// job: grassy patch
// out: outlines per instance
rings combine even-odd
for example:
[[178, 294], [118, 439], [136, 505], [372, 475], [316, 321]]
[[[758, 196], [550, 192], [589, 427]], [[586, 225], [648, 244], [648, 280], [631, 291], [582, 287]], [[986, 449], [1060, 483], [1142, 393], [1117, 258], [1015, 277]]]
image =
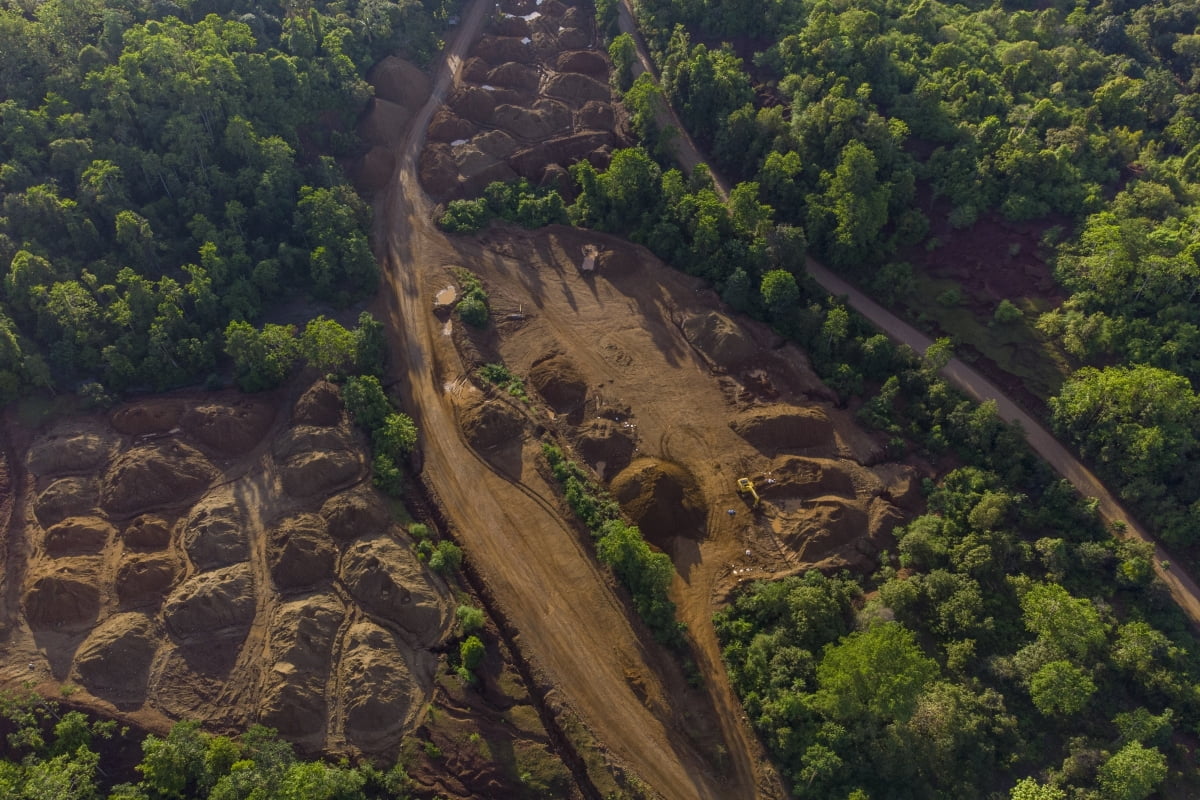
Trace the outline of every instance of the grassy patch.
[[[1008, 322], [998, 322], [993, 319], [992, 299], [971, 295], [956, 281], [931, 277], [918, 271], [914, 275], [915, 289], [906, 300], [908, 307], [922, 319], [932, 322], [952, 337], [956, 344], [969, 345], [993, 361], [1003, 370], [1020, 379], [1028, 390], [1044, 401], [1056, 394], [1072, 368], [1066, 354], [1042, 336], [1033, 326], [1039, 314], [1049, 309], [1049, 304], [1041, 298], [1009, 298], [1010, 302], [1022, 312], [1021, 318]], [[962, 297], [961, 303], [950, 305], [929, 298], [942, 298], [956, 292]], [[986, 314], [974, 309], [987, 308]]]
[[522, 379], [511, 372], [505, 365], [497, 363], [490, 363], [479, 368], [476, 373], [479, 378], [484, 381], [500, 388], [512, 396], [524, 402], [530, 402]]

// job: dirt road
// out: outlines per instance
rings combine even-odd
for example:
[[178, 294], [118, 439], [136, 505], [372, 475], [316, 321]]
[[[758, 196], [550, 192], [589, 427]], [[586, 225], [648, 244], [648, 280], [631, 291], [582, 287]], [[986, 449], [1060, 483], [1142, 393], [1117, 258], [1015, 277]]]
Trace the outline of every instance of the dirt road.
[[[1171, 559], [1170, 555], [1133, 517], [1128, 514], [1100, 481], [1035, 419], [1021, 409], [988, 379], [958, 359], [951, 359], [941, 374], [978, 402], [994, 401], [1001, 418], [1020, 427], [1031, 447], [1085, 496], [1096, 498], [1102, 515], [1108, 523], [1123, 523], [1128, 534], [1155, 545], [1155, 568], [1159, 576], [1168, 586], [1174, 599], [1196, 626], [1200, 628], [1200, 589], [1192, 578]], [[845, 297], [849, 305], [895, 340], [922, 354], [933, 341], [898, 318], [822, 265], [810, 259], [807, 270], [814, 280], [833, 295]]]
[[[661, 674], [661, 656], [647, 649], [621, 601], [559, 513], [560, 501], [552, 488], [501, 473], [479, 457], [464, 440], [455, 416], [454, 394], [462, 385], [463, 365], [441, 322], [431, 313], [432, 295], [446, 283], [446, 265], [463, 263], [454, 248], [432, 224], [430, 204], [419, 183], [417, 165], [429, 120], [454, 83], [468, 45], [476, 38], [491, 2], [475, 0], [465, 14], [433, 83], [432, 95], [414, 119], [398, 150], [395, 182], [380, 200], [375, 241], [386, 244], [387, 314], [399, 340], [400, 383], [406, 406], [421, 423], [425, 479], [476, 567], [519, 634], [521, 646], [600, 741], [656, 795], [684, 800], [756, 797], [752, 780], [718, 780], [687, 734], [672, 703], [672, 678]], [[646, 703], [645, 697], [666, 697], [664, 704]]]

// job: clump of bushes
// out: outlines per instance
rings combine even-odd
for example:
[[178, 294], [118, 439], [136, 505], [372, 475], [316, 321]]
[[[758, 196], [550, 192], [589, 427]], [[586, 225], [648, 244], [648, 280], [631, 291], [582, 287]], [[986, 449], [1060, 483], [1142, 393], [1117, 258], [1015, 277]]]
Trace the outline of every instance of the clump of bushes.
[[450, 201], [438, 224], [446, 231], [458, 233], [471, 233], [481, 229], [496, 217], [532, 229], [555, 223], [566, 224], [568, 220], [565, 206], [559, 193], [555, 190], [533, 187], [525, 178], [514, 182], [494, 182], [485, 188], [483, 196], [475, 199]]
[[490, 314], [487, 295], [480, 280], [472, 273], [465, 269], [455, 271], [462, 287], [463, 295], [457, 304], [455, 309], [460, 319], [476, 328], [485, 328], [488, 322]]
[[651, 551], [637, 527], [628, 524], [620, 517], [620, 508], [602, 489], [589, 479], [586, 472], [576, 463], [566, 458], [559, 447], [544, 442], [542, 449], [554, 476], [563, 485], [567, 502], [584, 523], [596, 541], [597, 557], [613, 569], [614, 573], [631, 594], [635, 609], [659, 642], [678, 650], [684, 649], [683, 626], [675, 618], [676, 606], [667, 596], [675, 568], [667, 555]]
[[503, 364], [491, 363], [480, 367], [476, 372], [477, 376], [486, 382], [494, 385], [520, 400], [528, 402], [529, 398], [526, 392], [523, 380], [514, 374]]

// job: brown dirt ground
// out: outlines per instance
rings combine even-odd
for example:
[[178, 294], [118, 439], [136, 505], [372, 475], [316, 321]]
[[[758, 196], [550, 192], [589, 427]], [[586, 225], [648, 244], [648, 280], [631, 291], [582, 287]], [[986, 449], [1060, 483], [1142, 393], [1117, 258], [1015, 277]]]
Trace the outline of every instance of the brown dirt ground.
[[[10, 686], [31, 680], [47, 691], [71, 683], [80, 687], [72, 702], [159, 731], [176, 718], [198, 719], [212, 729], [239, 730], [257, 721], [278, 727], [305, 750], [344, 753], [395, 753], [402, 738], [423, 723], [441, 650], [451, 632], [452, 600], [446, 584], [417, 561], [404, 534], [385, 510], [354, 531], [342, 514], [336, 539], [318, 511], [355, 504], [354, 497], [371, 496], [361, 435], [353, 430], [333, 387], [322, 383], [264, 395], [181, 393], [134, 402], [106, 414], [66, 417], [32, 430], [8, 416], [1, 439], [23, 458], [0, 460], [0, 512], [9, 537], [5, 566], [1, 682]], [[347, 680], [365, 651], [348, 646], [350, 632], [365, 625], [382, 630], [370, 659], [376, 671]], [[394, 602], [381, 603], [359, 590], [386, 585]], [[366, 696], [392, 700], [359, 709]], [[315, 458], [316, 475], [304, 473]]]

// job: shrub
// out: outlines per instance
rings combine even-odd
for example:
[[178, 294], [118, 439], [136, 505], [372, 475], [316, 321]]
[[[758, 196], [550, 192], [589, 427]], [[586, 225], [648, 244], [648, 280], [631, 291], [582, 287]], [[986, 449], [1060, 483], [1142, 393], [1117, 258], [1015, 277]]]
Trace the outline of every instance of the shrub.
[[457, 545], [448, 541], [442, 541], [437, 544], [429, 558], [429, 564], [430, 568], [442, 575], [448, 575], [458, 570], [462, 562], [462, 551]]
[[471, 634], [483, 629], [486, 621], [484, 613], [482, 609], [473, 606], [465, 605], [459, 605], [456, 611], [456, 619], [459, 626], [463, 633], [467, 634]]
[[481, 640], [477, 636], [471, 635], [460, 644], [460, 659], [463, 667], [468, 670], [474, 670], [478, 668], [482, 662], [486, 652], [485, 647]]

